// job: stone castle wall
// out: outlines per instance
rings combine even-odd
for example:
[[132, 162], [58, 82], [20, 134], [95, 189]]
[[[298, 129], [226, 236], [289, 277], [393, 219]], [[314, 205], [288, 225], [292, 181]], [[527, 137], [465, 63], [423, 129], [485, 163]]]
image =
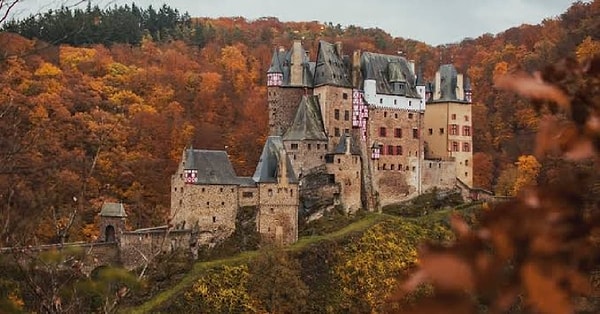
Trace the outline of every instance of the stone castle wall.
[[367, 138], [369, 142], [369, 147], [375, 144], [381, 147], [380, 158], [372, 161], [374, 191], [378, 194], [379, 201], [382, 206], [391, 203], [402, 201], [417, 195], [420, 191], [421, 178], [420, 171], [420, 161], [423, 155], [423, 146], [421, 138], [422, 122], [423, 113], [398, 109], [370, 107]]
[[449, 159], [447, 160], [423, 160], [422, 182], [423, 192], [433, 189], [435, 187], [442, 189], [453, 189], [456, 185], [456, 161]]
[[166, 228], [158, 228], [153, 230], [128, 232], [122, 234], [119, 242], [120, 258], [123, 266], [127, 269], [133, 269], [142, 265], [159, 254], [171, 252], [175, 249], [190, 249], [191, 230], [172, 230], [167, 233]]
[[294, 169], [294, 173], [299, 177], [304, 174], [309, 170], [322, 165], [325, 161], [325, 155], [328, 151], [329, 147], [327, 141], [284, 141], [285, 149]]
[[332, 152], [339, 142], [340, 135], [345, 133], [350, 134], [352, 127], [352, 89], [350, 88], [331, 86], [326, 85], [324, 86], [320, 86], [314, 89], [314, 95], [318, 95], [325, 130], [329, 138], [329, 151]]
[[311, 94], [311, 89], [306, 90], [300, 87], [267, 87], [267, 95], [269, 115], [269, 135], [282, 135], [289, 128], [293, 121], [300, 102], [304, 93]]
[[185, 184], [180, 176], [176, 175], [172, 180], [171, 213], [173, 219], [172, 223], [179, 229], [189, 229], [193, 227], [198, 223], [200, 230], [220, 230], [230, 234], [235, 230], [235, 217], [239, 205], [238, 202], [239, 186], [235, 185], [205, 185]]
[[361, 198], [361, 159], [359, 155], [343, 154], [337, 154], [332, 156], [333, 158], [332, 162], [326, 164], [327, 172], [333, 174], [336, 182], [340, 188], [339, 197], [341, 203], [345, 210], [352, 212], [356, 211], [362, 207]]
[[259, 183], [259, 212], [257, 222], [257, 229], [266, 241], [273, 241], [288, 244], [294, 243], [298, 238], [298, 211], [299, 207], [298, 184], [272, 183]]

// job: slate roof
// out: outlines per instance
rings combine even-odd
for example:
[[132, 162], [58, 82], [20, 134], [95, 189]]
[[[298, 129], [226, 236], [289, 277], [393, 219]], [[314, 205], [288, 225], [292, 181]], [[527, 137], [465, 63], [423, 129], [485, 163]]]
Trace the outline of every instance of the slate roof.
[[304, 95], [301, 100], [299, 105], [293, 122], [284, 135], [282, 140], [291, 140], [295, 141], [310, 140], [318, 140], [325, 141], [328, 139], [324, 129], [319, 103], [318, 97], [313, 95]]
[[[277, 49], [273, 52], [270, 68], [266, 73], [279, 73], [283, 74], [282, 86], [291, 86], [291, 70], [290, 68], [292, 55], [296, 49], [294, 46], [288, 51]], [[302, 81], [302, 86], [307, 87], [313, 87], [313, 79], [315, 66], [315, 62], [310, 62], [306, 51], [302, 46], [297, 53], [300, 53], [302, 57], [302, 63], [301, 65], [303, 70]]]
[[[286, 154], [281, 136], [269, 136], [265, 144], [255, 172], [252, 178], [256, 183], [271, 182], [276, 182], [280, 171], [279, 162], [280, 158], [285, 158], [287, 171], [286, 175], [289, 182], [292, 183], [297, 183], [298, 181], [294, 172], [291, 162]], [[284, 152], [283, 156], [280, 155]]]
[[[402, 95], [415, 98], [421, 98], [415, 86], [415, 75], [412, 71], [406, 59], [400, 56], [389, 55], [367, 52], [361, 54], [361, 66], [362, 76], [364, 80], [374, 80], [377, 82], [376, 89], [377, 94]], [[393, 90], [392, 82], [406, 82], [404, 90], [400, 93]]]
[[347, 65], [349, 59], [337, 54], [335, 45], [324, 41], [320, 41], [318, 51], [316, 67], [314, 73], [314, 86], [325, 85], [331, 85], [343, 87], [352, 87], [349, 68]]
[[339, 143], [335, 149], [334, 153], [337, 154], [345, 154], [347, 146], [346, 139], [349, 138], [350, 140], [350, 153], [353, 155], [360, 155], [360, 148], [354, 139], [349, 135], [345, 133], [341, 135]]
[[100, 215], [100, 216], [107, 217], [127, 217], [127, 215], [124, 209], [124, 207], [122, 203], [104, 203], [101, 210]]
[[[433, 101], [434, 102], [443, 102], [448, 101], [461, 102], [465, 102], [465, 99], [458, 99], [456, 92], [457, 90], [457, 79], [458, 73], [455, 67], [451, 64], [445, 64], [440, 66], [439, 70], [440, 76], [440, 86], [433, 85], [433, 90], [437, 92], [439, 89], [441, 93], [441, 98]], [[470, 90], [470, 81], [467, 77], [464, 80], [464, 90]]]
[[286, 52], [284, 51], [280, 51], [279, 49], [275, 49], [272, 58], [269, 70], [268, 69], [267, 73], [283, 73], [283, 71], [282, 67], [286, 57]]
[[198, 171], [196, 184], [240, 185], [240, 180], [236, 175], [231, 163], [226, 152], [225, 151], [211, 150], [187, 149], [186, 154], [184, 169], [189, 170], [194, 169]]

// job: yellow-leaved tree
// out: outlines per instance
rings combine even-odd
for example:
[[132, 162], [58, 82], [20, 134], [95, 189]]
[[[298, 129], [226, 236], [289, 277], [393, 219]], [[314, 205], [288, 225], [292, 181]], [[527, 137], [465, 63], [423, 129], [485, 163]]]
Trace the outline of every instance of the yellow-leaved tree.
[[521, 155], [516, 163], [517, 167], [517, 176], [513, 187], [514, 191], [515, 196], [523, 187], [537, 184], [537, 178], [541, 169], [541, 165], [533, 155]]

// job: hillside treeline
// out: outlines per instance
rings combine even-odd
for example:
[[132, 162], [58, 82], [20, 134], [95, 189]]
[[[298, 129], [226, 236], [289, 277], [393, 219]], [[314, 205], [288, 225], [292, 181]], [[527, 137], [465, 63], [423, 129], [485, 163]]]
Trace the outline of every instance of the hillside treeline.
[[[427, 78], [432, 79], [440, 63], [453, 63], [470, 77], [474, 90], [474, 114], [475, 181], [477, 186], [511, 195], [519, 175], [518, 158], [533, 154], [533, 135], [538, 127], [539, 117], [530, 102], [493, 88], [493, 77], [515, 71], [531, 71], [569, 56], [581, 60], [600, 51], [600, 0], [589, 3], [575, 3], [566, 13], [535, 25], [522, 25], [496, 35], [487, 34], [460, 42], [434, 47], [411, 39], [394, 38], [382, 30], [315, 22], [282, 22], [275, 18], [264, 18], [252, 21], [241, 18], [193, 18], [165, 5], [157, 10], [129, 5], [102, 9], [90, 6], [84, 9], [63, 8], [5, 24], [0, 39], [0, 202], [0, 245], [12, 244], [15, 238], [28, 243], [91, 239], [96, 235], [94, 222], [102, 201], [121, 201], [127, 204], [131, 227], [141, 227], [166, 223], [170, 196], [170, 180], [185, 146], [227, 150], [239, 175], [252, 174], [267, 131], [265, 72], [268, 68], [273, 49], [279, 46], [289, 47], [294, 39], [301, 39], [314, 60], [319, 40], [341, 41], [347, 54], [356, 49], [393, 54], [400, 50], [410, 59], [414, 59]], [[552, 168], [535, 166], [534, 177], [544, 181], [553, 175]]]

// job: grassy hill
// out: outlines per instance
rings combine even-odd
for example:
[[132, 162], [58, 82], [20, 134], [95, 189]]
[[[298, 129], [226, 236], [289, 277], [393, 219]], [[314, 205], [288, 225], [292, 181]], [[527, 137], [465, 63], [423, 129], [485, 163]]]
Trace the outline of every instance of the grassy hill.
[[[430, 209], [430, 214], [417, 217], [403, 217], [387, 214], [369, 213], [360, 219], [338, 230], [322, 235], [304, 236], [296, 243], [278, 254], [283, 255], [265, 271], [277, 272], [285, 269], [307, 286], [295, 294], [299, 312], [312, 312], [324, 309], [328, 312], [337, 312], [352, 309], [372, 310], [401, 305], [387, 303], [386, 299], [392, 292], [397, 282], [416, 262], [416, 245], [423, 240], [447, 241], [452, 238], [447, 223], [450, 214], [457, 211], [448, 208], [441, 210]], [[176, 312], [189, 309], [207, 312], [254, 312], [269, 308], [269, 300], [262, 300], [247, 288], [254, 277], [260, 275], [263, 282], [267, 275], [253, 273], [253, 265], [272, 249], [245, 252], [231, 257], [197, 263], [174, 285], [156, 295], [141, 305], [122, 309], [123, 313]], [[461, 206], [460, 212], [469, 217], [480, 208], [479, 204]], [[278, 291], [287, 290], [288, 286], [277, 286], [282, 283], [264, 282], [265, 286]]]

